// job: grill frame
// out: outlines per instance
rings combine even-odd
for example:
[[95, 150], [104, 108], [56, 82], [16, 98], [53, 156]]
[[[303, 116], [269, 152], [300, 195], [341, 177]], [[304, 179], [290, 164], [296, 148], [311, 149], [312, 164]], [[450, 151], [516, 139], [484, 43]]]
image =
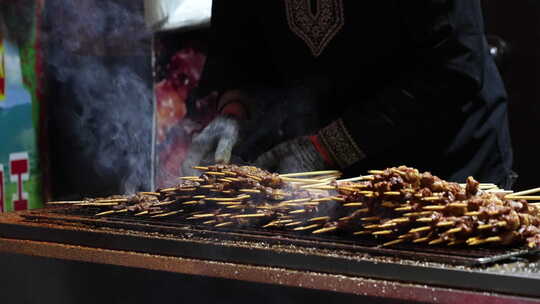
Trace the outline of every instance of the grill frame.
[[[0, 215], [0, 237], [5, 238], [59, 243], [103, 249], [128, 251], [166, 256], [189, 258], [282, 268], [300, 271], [308, 271], [425, 284], [436, 286], [478, 290], [528, 296], [540, 297], [540, 290], [536, 287], [540, 281], [540, 274], [535, 276], [524, 276], [519, 273], [497, 273], [489, 269], [485, 262], [482, 267], [470, 267], [450, 265], [446, 263], [421, 262], [404, 259], [400, 254], [403, 250], [387, 248], [372, 248], [372, 252], [349, 251], [350, 247], [340, 244], [316, 241], [296, 238], [293, 244], [287, 235], [274, 233], [265, 234], [229, 229], [203, 229], [205, 227], [181, 224], [173, 227], [160, 220], [162, 225], [150, 225], [140, 220], [127, 223], [116, 218], [102, 218], [74, 216], [56, 213], [64, 208], [56, 208], [21, 212], [14, 216]], [[380, 250], [390, 250], [399, 256], [381, 256], [389, 253]]]
[[495, 247], [481, 248], [459, 247], [455, 248], [407, 244], [398, 244], [391, 247], [380, 247], [381, 242], [368, 237], [358, 238], [343, 237], [331, 235], [314, 236], [307, 233], [261, 229], [252, 227], [240, 228], [214, 228], [210, 226], [194, 224], [181, 215], [170, 218], [162, 218], [156, 219], [135, 217], [128, 214], [112, 215], [105, 217], [94, 217], [99, 209], [85, 208], [61, 207], [45, 211], [28, 213], [23, 215], [24, 219], [39, 221], [59, 221], [89, 225], [95, 227], [130, 230], [144, 232], [153, 232], [184, 237], [183, 233], [188, 232], [202, 238], [221, 240], [257, 242], [264, 242], [270, 245], [289, 245], [330, 250], [344, 250], [353, 254], [368, 254], [376, 256], [384, 256], [405, 259], [473, 267], [478, 266], [483, 266], [534, 253], [540, 251], [539, 249], [512, 249]]

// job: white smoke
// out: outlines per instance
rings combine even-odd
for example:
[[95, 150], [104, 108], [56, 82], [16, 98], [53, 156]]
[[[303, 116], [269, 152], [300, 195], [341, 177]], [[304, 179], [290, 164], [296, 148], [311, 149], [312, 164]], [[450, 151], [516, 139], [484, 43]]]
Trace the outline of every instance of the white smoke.
[[67, 138], [74, 153], [80, 154], [76, 159], [85, 161], [85, 168], [91, 168], [88, 177], [96, 176], [115, 181], [118, 185], [118, 191], [128, 193], [152, 189], [152, 146], [153, 110], [151, 77], [141, 76], [141, 71], [150, 71], [150, 34], [145, 28], [142, 10], [134, 9], [134, 5], [114, 1], [82, 0], [76, 1], [54, 0], [47, 1], [48, 23], [44, 33], [48, 48], [46, 55], [46, 62], [52, 75], [60, 85], [63, 94], [62, 98], [73, 98], [63, 109], [55, 108], [54, 104], [50, 105], [57, 120], [63, 118], [62, 125], [70, 130], [62, 130], [62, 137]]

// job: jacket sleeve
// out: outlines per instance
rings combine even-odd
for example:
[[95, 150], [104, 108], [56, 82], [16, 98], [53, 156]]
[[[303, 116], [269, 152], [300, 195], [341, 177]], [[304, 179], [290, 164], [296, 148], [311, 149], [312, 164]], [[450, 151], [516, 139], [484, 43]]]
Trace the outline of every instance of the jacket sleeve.
[[483, 62], [487, 54], [479, 2], [475, 0], [404, 0], [399, 2], [401, 7], [403, 35], [408, 47], [406, 60], [413, 62], [411, 71], [406, 71], [371, 99], [352, 105], [342, 117], [321, 130], [318, 134], [320, 140], [328, 150], [334, 162], [341, 168], [346, 168], [364, 159], [383, 151], [392, 149], [407, 141], [418, 140], [431, 128], [457, 115], [463, 115], [462, 108], [478, 94], [482, 86]]

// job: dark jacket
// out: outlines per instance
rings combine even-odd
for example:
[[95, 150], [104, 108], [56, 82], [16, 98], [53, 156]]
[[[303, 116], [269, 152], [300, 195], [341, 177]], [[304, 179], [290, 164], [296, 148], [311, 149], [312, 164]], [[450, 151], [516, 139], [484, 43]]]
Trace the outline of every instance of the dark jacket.
[[[285, 109], [288, 115], [280, 121], [280, 140], [299, 135], [318, 133], [336, 164], [351, 174], [360, 174], [369, 169], [378, 169], [402, 164], [430, 171], [444, 178], [461, 181], [471, 174], [484, 182], [503, 183], [511, 171], [512, 157], [507, 118], [507, 100], [505, 90], [486, 43], [479, 0], [383, 0], [369, 1], [347, 0], [287, 0], [281, 1], [215, 0], [213, 5], [212, 36], [209, 56], [201, 84], [201, 91], [263, 88], [277, 92], [274, 100], [276, 108]], [[262, 129], [267, 128], [260, 120], [257, 125]]]

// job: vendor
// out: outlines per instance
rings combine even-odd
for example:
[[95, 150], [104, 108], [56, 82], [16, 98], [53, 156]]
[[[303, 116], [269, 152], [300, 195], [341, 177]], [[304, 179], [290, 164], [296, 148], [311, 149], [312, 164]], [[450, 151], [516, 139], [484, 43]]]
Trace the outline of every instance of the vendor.
[[276, 172], [307, 171], [336, 168], [350, 175], [364, 174], [368, 169], [379, 169], [403, 164], [432, 172], [445, 179], [460, 181], [471, 175], [484, 182], [493, 182], [508, 188], [513, 181], [511, 144], [508, 127], [506, 93], [498, 71], [488, 50], [479, 0], [388, 0], [368, 1], [346, 0], [290, 0], [276, 1], [214, 0], [212, 10], [212, 28], [209, 55], [198, 92], [202, 96], [216, 96], [220, 115], [195, 137], [183, 168], [185, 174], [209, 155], [211, 162], [230, 162], [232, 157]]

